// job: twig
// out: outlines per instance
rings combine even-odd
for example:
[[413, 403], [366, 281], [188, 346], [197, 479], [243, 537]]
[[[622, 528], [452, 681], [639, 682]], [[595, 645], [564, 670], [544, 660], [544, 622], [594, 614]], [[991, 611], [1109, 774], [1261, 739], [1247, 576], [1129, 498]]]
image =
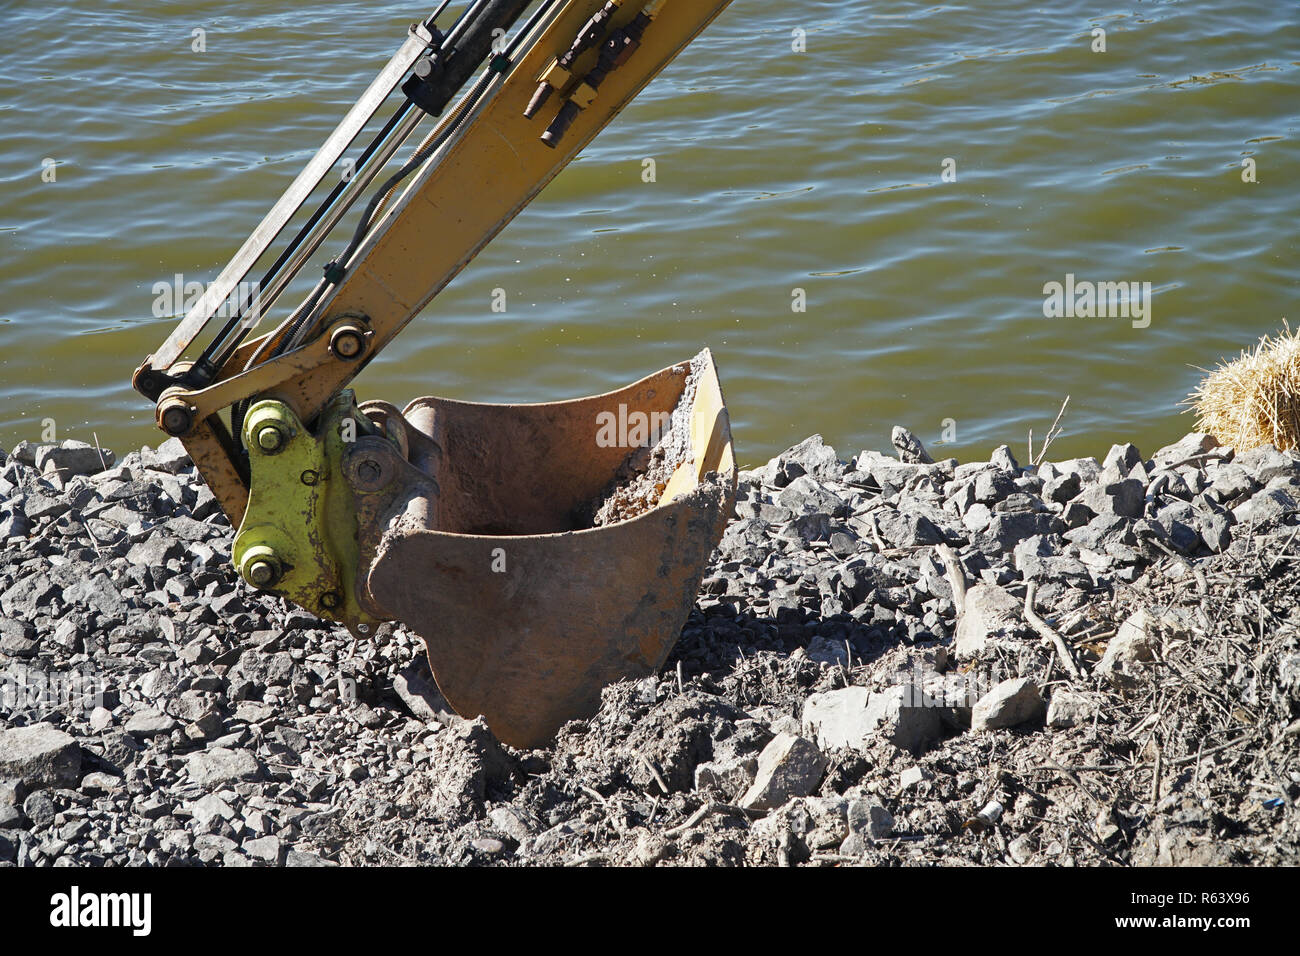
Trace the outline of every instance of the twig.
[[684, 833], [696, 825], [707, 816], [714, 813], [732, 813], [745, 815], [745, 811], [733, 805], [717, 802], [711, 802], [699, 808], [683, 823], [662, 832], [665, 837], [675, 837]]
[[956, 612], [959, 616], [964, 613], [967, 590], [967, 585], [965, 573], [955, 553], [948, 544], [937, 544], [935, 550], [943, 564], [953, 592], [953, 598]]
[[1042, 638], [1053, 646], [1064, 669], [1075, 680], [1081, 680], [1082, 676], [1067, 645], [1059, 633], [1038, 616], [1033, 605], [1037, 587], [1036, 582], [1029, 582], [1027, 586], [1024, 612], [1027, 621]]
[[666, 795], [670, 793], [669, 789], [663, 777], [660, 772], [649, 759], [642, 755], [638, 755], [643, 764], [647, 768], [662, 791]]
[[92, 435], [94, 439], [97, 452], [104, 470], [106, 471], [108, 467], [104, 453], [100, 445], [96, 432], [92, 431]]
[[1055, 419], [1049, 430], [1036, 460], [1032, 456], [1032, 431], [1031, 436], [1030, 463], [1036, 466], [1042, 463], [1051, 444], [1061, 432], [1058, 426], [1063, 416], [1070, 398], [1067, 394]]

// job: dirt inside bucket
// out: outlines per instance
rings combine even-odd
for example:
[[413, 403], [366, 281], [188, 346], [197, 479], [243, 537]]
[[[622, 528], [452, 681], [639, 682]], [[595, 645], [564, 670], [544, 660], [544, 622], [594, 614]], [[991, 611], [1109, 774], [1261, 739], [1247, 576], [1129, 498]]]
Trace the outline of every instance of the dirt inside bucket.
[[589, 504], [581, 516], [584, 527], [598, 527], [638, 517], [657, 506], [671, 477], [682, 463], [691, 460], [693, 453], [690, 424], [698, 381], [706, 363], [702, 353], [674, 369], [687, 376], [681, 397], [670, 416], [669, 427], [658, 436], [652, 435], [649, 444], [634, 448], [624, 461], [609, 484]]

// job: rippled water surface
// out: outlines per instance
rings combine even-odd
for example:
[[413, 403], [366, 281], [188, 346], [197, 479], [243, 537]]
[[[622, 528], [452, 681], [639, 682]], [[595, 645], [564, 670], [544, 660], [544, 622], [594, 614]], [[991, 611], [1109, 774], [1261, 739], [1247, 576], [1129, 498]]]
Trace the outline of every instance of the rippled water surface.
[[[1205, 366], [1296, 319], [1300, 201], [1300, 5], [1293, 1], [924, 4], [738, 0], [357, 379], [358, 393], [402, 403], [423, 393], [494, 402], [567, 398], [615, 387], [711, 346], [719, 363], [742, 463], [753, 464], [816, 430], [847, 456], [862, 447], [887, 447], [891, 424], [908, 424], [936, 451], [968, 457], [1007, 441], [1022, 457], [1028, 429], [1041, 438], [1068, 393], [1062, 454], [1102, 454], [1112, 440], [1133, 439], [1147, 452], [1191, 427], [1177, 407]], [[61, 437], [92, 438], [124, 450], [161, 439], [128, 377], [173, 325], [152, 315], [158, 282], [212, 279], [402, 39], [406, 24], [430, 9], [389, 2], [111, 0], [87, 5], [0, 1], [0, 447], [40, 436], [42, 419], [54, 418]], [[1151, 283], [1149, 326], [1122, 318], [1044, 317], [1044, 285], [1070, 274], [1078, 280]], [[492, 289], [507, 289], [507, 312], [491, 312]], [[644, 158], [656, 159], [657, 183], [642, 183]], [[806, 32], [806, 53], [792, 51], [794, 30]], [[1243, 159], [1254, 160], [1256, 183], [1243, 182]], [[793, 312], [794, 289], [805, 290], [806, 312]], [[206, 52], [192, 51], [194, 30], [205, 30]], [[1105, 30], [1106, 52], [1093, 52], [1095, 28]]]

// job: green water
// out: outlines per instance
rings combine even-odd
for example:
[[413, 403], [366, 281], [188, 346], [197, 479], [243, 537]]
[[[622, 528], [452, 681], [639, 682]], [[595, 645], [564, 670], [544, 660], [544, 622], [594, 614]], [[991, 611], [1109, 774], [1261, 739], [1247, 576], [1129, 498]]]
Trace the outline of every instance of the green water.
[[[1071, 395], [1060, 454], [1102, 454], [1113, 440], [1133, 439], [1148, 453], [1192, 426], [1176, 407], [1206, 367], [1297, 317], [1300, 198], [1300, 6], [1295, 1], [927, 4], [738, 0], [426, 310], [356, 383], [360, 396], [402, 402], [426, 393], [483, 401], [542, 401], [588, 394], [623, 384], [711, 345], [720, 367], [742, 464], [756, 463], [816, 430], [847, 456], [864, 447], [886, 448], [891, 424], [907, 424], [937, 452], [971, 457], [1006, 441], [1022, 458], [1028, 429], [1041, 438], [1066, 394]], [[173, 321], [152, 316], [158, 282], [212, 279], [429, 4], [122, 0], [92, 5], [17, 0], [0, 7], [0, 448], [39, 437], [47, 418], [61, 437], [97, 438], [120, 451], [159, 441], [150, 407], [128, 387], [131, 370], [167, 336]], [[1077, 281], [1150, 283], [1149, 325], [1119, 318], [1044, 317], [1044, 284]], [[507, 312], [492, 312], [492, 289], [507, 290]], [[657, 182], [642, 182], [643, 159], [656, 159]], [[1243, 159], [1254, 160], [1256, 183], [1243, 182]], [[1105, 30], [1106, 52], [1093, 52], [1095, 27]], [[805, 290], [807, 311], [793, 312], [795, 289]], [[793, 52], [794, 30], [805, 32], [806, 53]], [[195, 29], [204, 29], [205, 52], [193, 51]]]

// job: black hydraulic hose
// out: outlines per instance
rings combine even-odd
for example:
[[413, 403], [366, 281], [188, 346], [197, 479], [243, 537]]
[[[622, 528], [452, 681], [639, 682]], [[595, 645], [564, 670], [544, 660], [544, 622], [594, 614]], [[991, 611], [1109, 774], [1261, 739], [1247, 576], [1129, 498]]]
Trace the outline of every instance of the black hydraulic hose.
[[[465, 98], [465, 107], [438, 137], [417, 151], [407, 163], [379, 187], [368, 204], [347, 247], [325, 270], [330, 286], [342, 279], [344, 266], [362, 242], [371, 225], [371, 220], [380, 204], [404, 179], [421, 166], [455, 131], [480, 100], [495, 72], [490, 71], [483, 74]], [[449, 101], [492, 49], [496, 29], [508, 29], [531, 0], [486, 0], [499, 8], [510, 8], [509, 21], [503, 26], [490, 19], [476, 32], [470, 32], [463, 48], [454, 50], [446, 68], [447, 74], [440, 83]], [[305, 309], [301, 311], [288, 334], [282, 338], [275, 354], [280, 354], [296, 340], [308, 323], [314, 320], [313, 311], [325, 289], [318, 287]], [[537, 10], [524, 28], [517, 33], [505, 51], [507, 60], [516, 52], [523, 39], [554, 4], [554, 0], [547, 0]], [[457, 57], [461, 58], [459, 68], [454, 68]], [[466, 29], [472, 31], [478, 27], [477, 23]], [[447, 44], [453, 43], [449, 33]]]
[[[439, 55], [451, 48], [445, 60], [441, 86], [448, 102], [491, 52], [499, 30], [508, 30], [533, 0], [477, 0], [459, 18], [440, 46]], [[272, 355], [282, 355], [316, 317], [313, 313], [322, 296], [342, 278], [342, 268], [363, 240], [378, 206], [410, 173], [419, 168], [450, 136], [473, 110], [487, 89], [495, 72], [486, 72], [467, 95], [464, 109], [437, 138], [422, 148], [375, 192], [372, 197], [345, 251], [326, 268], [326, 278], [319, 282], [307, 300], [291, 315], [289, 331], [280, 340]], [[553, 6], [557, 0], [545, 0], [511, 42], [505, 52], [507, 63], [522, 42]], [[232, 405], [231, 432], [237, 451], [244, 453], [242, 424], [252, 399], [243, 399]], [[249, 359], [245, 371], [261, 359], [261, 349]], [[399, 113], [412, 106], [408, 98]], [[378, 142], [388, 133], [386, 127]]]
[[[264, 274], [256, 287], [259, 291], [266, 288], [302, 244], [317, 224], [334, 205], [347, 187], [349, 180], [343, 180], [337, 183]], [[202, 366], [206, 364], [214, 369], [222, 367], [246, 337], [252, 325], [245, 328], [227, 342], [227, 338], [245, 321], [245, 306], [240, 308], [214, 337], [196, 364]], [[354, 168], [359, 170], [386, 140], [412, 107], [409, 100], [402, 103], [375, 137], [358, 156]]]

